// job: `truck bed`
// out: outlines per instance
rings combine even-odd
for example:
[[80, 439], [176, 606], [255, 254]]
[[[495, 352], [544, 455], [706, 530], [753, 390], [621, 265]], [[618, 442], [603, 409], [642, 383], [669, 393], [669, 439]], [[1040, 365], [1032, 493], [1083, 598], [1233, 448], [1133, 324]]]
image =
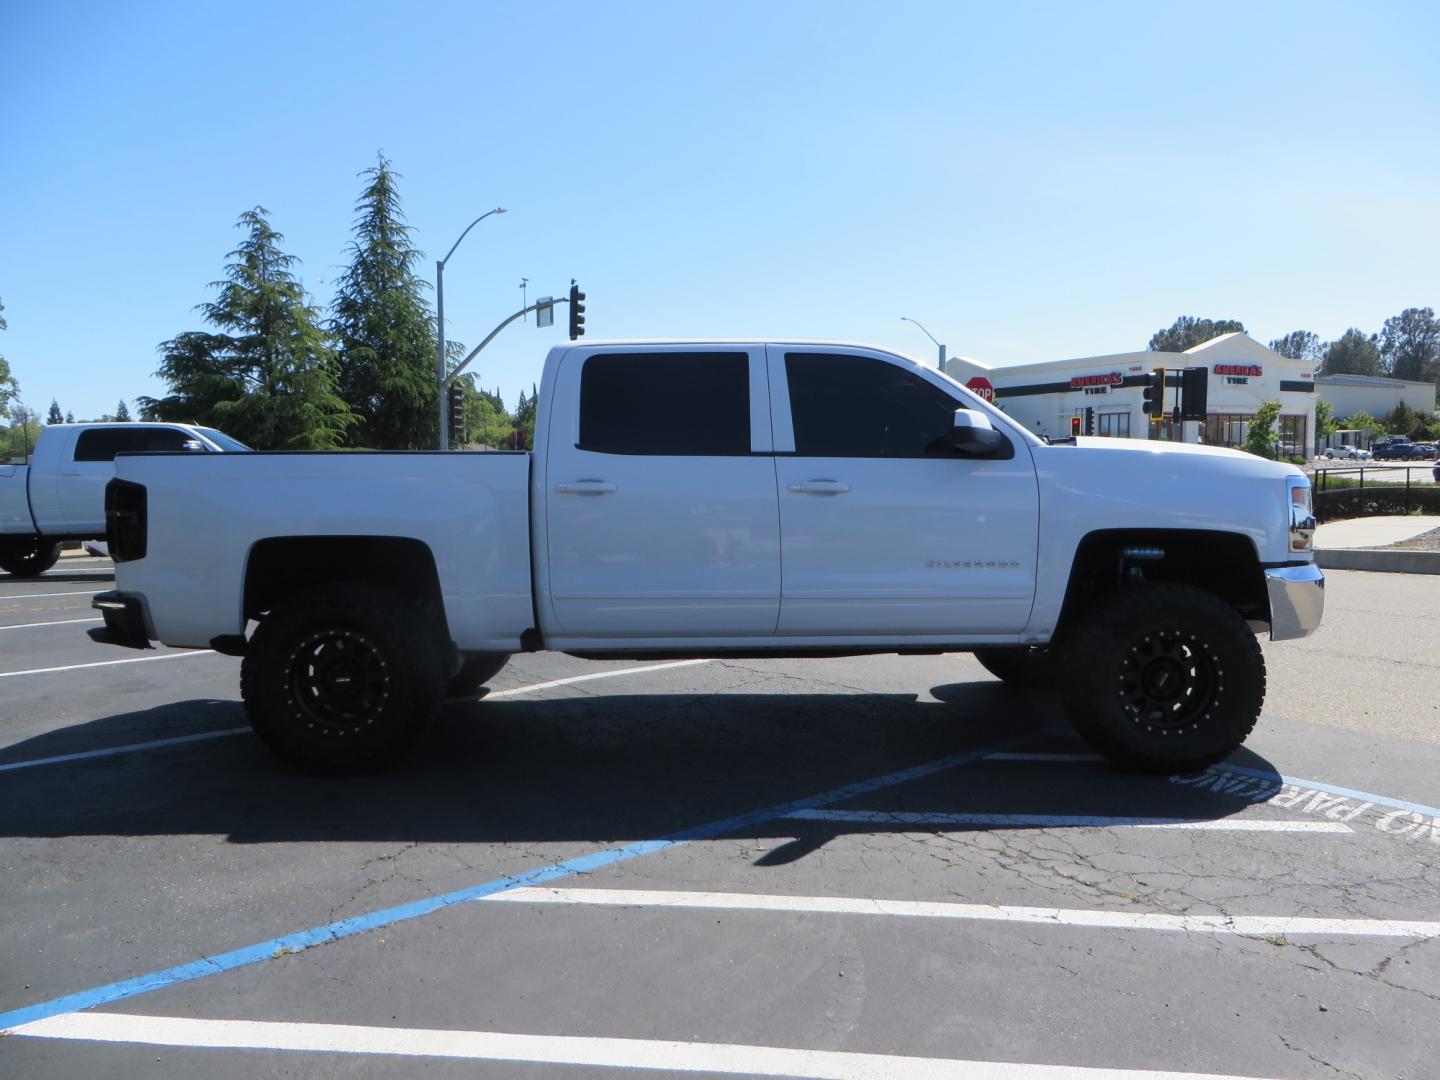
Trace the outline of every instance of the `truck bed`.
[[520, 453], [356, 453], [148, 454], [116, 457], [116, 477], [145, 485], [148, 505], [145, 558], [126, 564], [126, 587], [148, 597], [147, 626], [162, 629], [166, 645], [204, 648], [217, 638], [244, 632], [244, 576], [234, 568], [248, 565], [257, 543], [276, 538], [375, 537], [418, 541], [433, 555], [451, 637], [462, 651], [517, 652], [522, 633], [534, 624], [529, 545], [529, 454]]

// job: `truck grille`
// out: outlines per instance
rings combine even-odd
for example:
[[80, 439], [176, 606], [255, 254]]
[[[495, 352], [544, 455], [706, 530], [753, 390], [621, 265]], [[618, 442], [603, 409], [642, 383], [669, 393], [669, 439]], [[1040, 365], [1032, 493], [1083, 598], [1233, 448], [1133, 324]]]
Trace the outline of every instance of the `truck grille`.
[[116, 563], [138, 560], [145, 557], [147, 544], [147, 489], [142, 485], [119, 479], [113, 479], [106, 485], [105, 502], [106, 536], [110, 554]]

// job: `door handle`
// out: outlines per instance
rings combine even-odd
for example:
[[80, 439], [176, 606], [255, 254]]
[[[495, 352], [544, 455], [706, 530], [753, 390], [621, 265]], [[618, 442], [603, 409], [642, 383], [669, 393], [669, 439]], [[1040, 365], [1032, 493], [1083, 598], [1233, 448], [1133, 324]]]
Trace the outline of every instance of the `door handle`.
[[793, 493], [828, 494], [835, 494], [846, 493], [850, 491], [850, 487], [848, 483], [830, 480], [813, 480], [805, 483], [788, 485], [788, 490]]
[[70, 477], [74, 477], [83, 475], [81, 471], [77, 470], [62, 470], [60, 474], [61, 476]]
[[571, 482], [561, 482], [556, 485], [555, 492], [562, 494], [599, 494], [612, 493], [617, 490], [617, 484], [596, 480], [579, 480]]

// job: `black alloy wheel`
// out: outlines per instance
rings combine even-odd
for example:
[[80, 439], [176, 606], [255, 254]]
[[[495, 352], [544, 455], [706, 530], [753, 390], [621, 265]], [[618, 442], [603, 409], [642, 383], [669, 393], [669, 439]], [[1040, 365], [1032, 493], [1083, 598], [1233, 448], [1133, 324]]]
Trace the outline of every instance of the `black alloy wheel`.
[[447, 661], [454, 654], [442, 622], [424, 613], [412, 599], [390, 589], [358, 581], [322, 586], [298, 594], [264, 616], [248, 645], [241, 669], [241, 688], [247, 716], [256, 733], [275, 754], [304, 771], [335, 774], [369, 771], [389, 765], [427, 729], [441, 703]]
[[41, 575], [52, 567], [60, 556], [61, 546], [58, 542], [48, 541], [38, 536], [0, 537], [0, 568], [13, 575], [25, 577]]
[[1121, 765], [1146, 771], [1194, 771], [1226, 757], [1242, 744], [1258, 720], [1265, 696], [1266, 676], [1262, 652], [1245, 619], [1225, 601], [1192, 585], [1144, 582], [1127, 585], [1097, 598], [1068, 631], [1058, 679], [1066, 711], [1079, 734], [1102, 754]]

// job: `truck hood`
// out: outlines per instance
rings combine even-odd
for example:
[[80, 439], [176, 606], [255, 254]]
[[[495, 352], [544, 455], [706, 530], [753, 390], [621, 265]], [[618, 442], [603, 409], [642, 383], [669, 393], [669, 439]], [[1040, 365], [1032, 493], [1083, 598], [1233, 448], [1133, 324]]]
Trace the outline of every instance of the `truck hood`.
[[1291, 558], [1288, 548], [1289, 508], [1288, 478], [1305, 476], [1299, 468], [1232, 449], [1155, 441], [1082, 437], [1077, 444], [1032, 447], [1040, 490], [1042, 521], [1071, 523], [1078, 533], [1119, 529], [1141, 530], [1170, 529], [1214, 531], [1243, 535], [1251, 540], [1262, 563], [1281, 563]]
[[1140, 470], [1147, 476], [1156, 478], [1168, 472], [1175, 476], [1205, 474], [1279, 479], [1288, 476], [1305, 476], [1303, 470], [1289, 463], [1271, 461], [1241, 450], [1196, 444], [1114, 438], [1080, 437], [1075, 445], [1059, 444], [1038, 449], [1067, 453], [1090, 460], [1095, 467]]

